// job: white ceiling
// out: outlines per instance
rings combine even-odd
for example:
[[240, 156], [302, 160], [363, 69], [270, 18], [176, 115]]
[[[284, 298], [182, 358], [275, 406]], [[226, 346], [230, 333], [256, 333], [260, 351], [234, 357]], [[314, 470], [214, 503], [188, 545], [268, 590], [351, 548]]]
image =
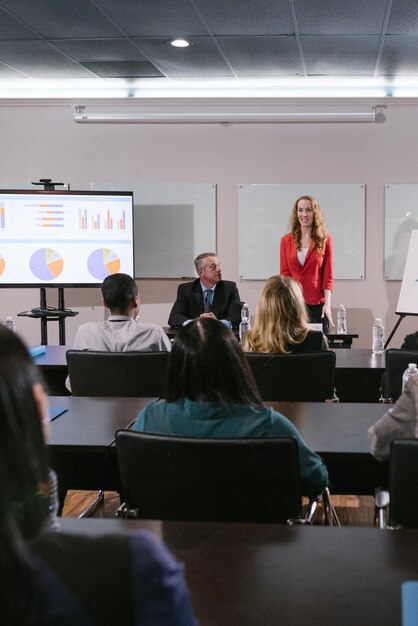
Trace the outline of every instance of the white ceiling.
[[[0, 0], [0, 96], [52, 97], [84, 95], [98, 97], [102, 94], [135, 97], [143, 95], [251, 95], [372, 95], [387, 96], [418, 95], [418, 0]], [[186, 37], [193, 45], [186, 49], [175, 49], [166, 42], [178, 36]]]

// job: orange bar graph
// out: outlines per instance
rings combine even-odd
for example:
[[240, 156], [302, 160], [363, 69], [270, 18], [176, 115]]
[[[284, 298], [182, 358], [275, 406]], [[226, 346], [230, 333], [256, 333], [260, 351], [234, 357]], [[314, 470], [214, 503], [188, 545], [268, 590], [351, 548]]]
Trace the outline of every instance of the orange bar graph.
[[110, 212], [111, 211], [107, 210], [107, 222], [106, 220], [107, 225], [107, 229], [109, 229], [109, 231], [111, 227]]

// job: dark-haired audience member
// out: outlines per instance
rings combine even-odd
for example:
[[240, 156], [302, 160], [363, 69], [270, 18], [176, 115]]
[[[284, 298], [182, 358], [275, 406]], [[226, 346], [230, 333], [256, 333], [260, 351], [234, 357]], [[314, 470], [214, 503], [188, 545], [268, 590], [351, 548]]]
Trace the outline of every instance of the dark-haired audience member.
[[308, 318], [300, 284], [291, 277], [279, 275], [268, 279], [261, 292], [257, 306], [253, 328], [246, 333], [243, 344], [243, 350], [249, 352], [272, 353], [316, 352], [329, 349], [323, 331], [311, 330], [308, 325]]
[[328, 473], [320, 457], [307, 446], [294, 426], [287, 418], [270, 408], [264, 407], [245, 356], [234, 336], [225, 326], [216, 320], [201, 318], [186, 326], [176, 337], [169, 360], [166, 400], [152, 403], [142, 410], [134, 425], [135, 430], [174, 435], [197, 437], [294, 437], [298, 443], [303, 493], [308, 496], [319, 495], [328, 484]]
[[104, 306], [110, 310], [110, 316], [103, 322], [89, 322], [79, 326], [73, 344], [73, 349], [81, 349], [118, 352], [129, 351], [171, 351], [171, 344], [166, 334], [160, 326], [150, 323], [143, 323], [137, 319], [139, 312], [140, 303], [137, 286], [135, 280], [127, 274], [117, 273], [105, 278], [101, 288]]
[[[127, 274], [121, 273], [116, 273], [105, 278], [101, 288], [104, 306], [110, 310], [110, 316], [103, 322], [87, 322], [78, 327], [72, 347], [76, 350], [91, 350], [115, 352], [134, 351], [154, 352], [171, 350], [171, 343], [167, 335], [161, 327], [152, 323], [143, 323], [137, 319], [139, 312], [140, 303], [137, 286], [135, 280]], [[71, 391], [71, 384], [68, 376], [65, 383], [67, 388]]]
[[0, 324], [0, 564], [2, 575], [0, 590], [2, 623], [12, 626], [123, 624], [142, 624], [183, 626], [196, 624], [191, 608], [182, 569], [156, 537], [147, 532], [136, 532], [113, 535], [87, 536], [54, 532], [56, 525], [54, 518], [56, 484], [48, 467], [47, 454], [44, 438], [48, 433], [49, 419], [47, 398], [39, 372], [19, 338]]

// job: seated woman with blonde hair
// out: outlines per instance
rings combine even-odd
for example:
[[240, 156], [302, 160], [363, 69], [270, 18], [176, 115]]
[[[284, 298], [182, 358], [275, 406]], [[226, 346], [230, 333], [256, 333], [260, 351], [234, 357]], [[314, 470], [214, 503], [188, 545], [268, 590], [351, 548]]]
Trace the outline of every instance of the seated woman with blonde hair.
[[308, 317], [300, 284], [290, 277], [279, 275], [268, 279], [261, 292], [255, 315], [255, 322], [253, 328], [246, 333], [243, 344], [243, 350], [249, 352], [272, 353], [312, 352], [322, 351], [329, 349], [323, 332], [310, 329], [308, 323]]

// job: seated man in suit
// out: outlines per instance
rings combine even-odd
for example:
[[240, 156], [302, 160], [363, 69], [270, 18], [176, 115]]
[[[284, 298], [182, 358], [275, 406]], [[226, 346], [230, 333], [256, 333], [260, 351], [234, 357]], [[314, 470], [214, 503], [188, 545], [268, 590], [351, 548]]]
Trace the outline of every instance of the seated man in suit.
[[192, 282], [182, 284], [178, 286], [177, 298], [172, 308], [168, 322], [169, 326], [173, 328], [181, 327], [198, 317], [206, 317], [218, 319], [229, 328], [237, 328], [241, 320], [241, 302], [237, 287], [234, 282], [222, 280], [221, 266], [215, 252], [206, 252], [199, 255], [194, 261], [196, 270], [199, 278]]
[[81, 325], [77, 330], [72, 349], [121, 352], [126, 351], [171, 351], [171, 343], [162, 328], [156, 324], [140, 322], [137, 318], [140, 304], [137, 286], [135, 280], [126, 274], [116, 273], [105, 278], [101, 288], [104, 306], [110, 310], [110, 315], [106, 321], [100, 322], [89, 322]]
[[414, 350], [418, 350], [418, 331], [416, 332], [408, 335], [404, 337], [404, 342], [401, 347], [401, 349]]

